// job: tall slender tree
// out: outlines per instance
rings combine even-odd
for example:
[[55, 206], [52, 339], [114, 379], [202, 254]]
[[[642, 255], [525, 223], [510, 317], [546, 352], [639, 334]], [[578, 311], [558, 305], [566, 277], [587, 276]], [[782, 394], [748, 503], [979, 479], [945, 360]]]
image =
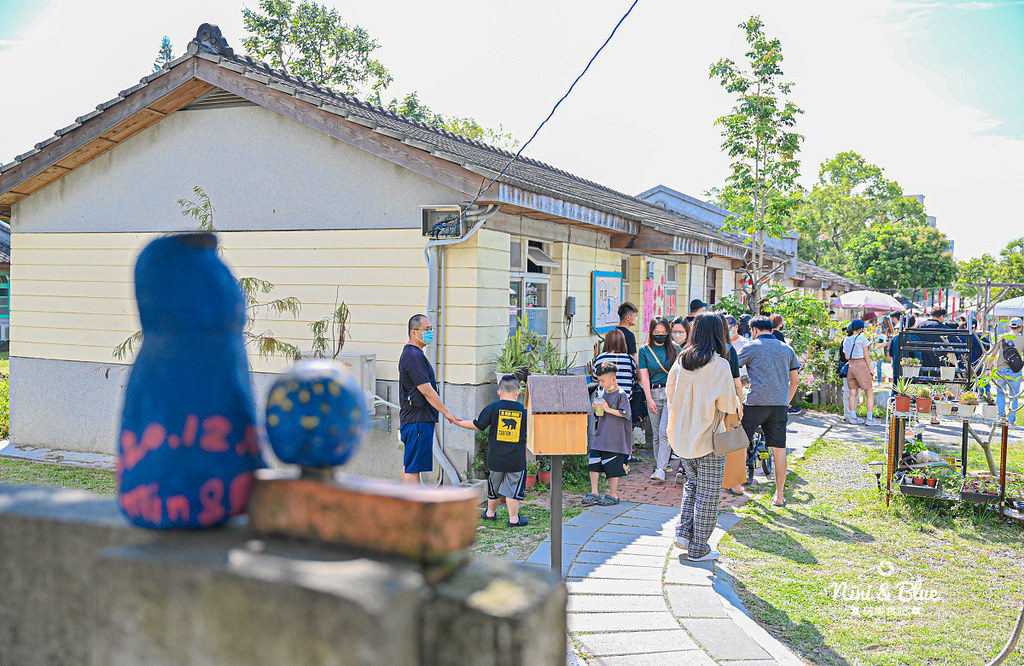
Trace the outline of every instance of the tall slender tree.
[[745, 274], [744, 289], [750, 311], [755, 313], [759, 310], [760, 290], [782, 266], [771, 269], [765, 259], [766, 239], [780, 238], [794, 229], [793, 211], [799, 201], [799, 188], [796, 183], [800, 164], [796, 157], [803, 137], [793, 131], [797, 116], [803, 111], [787, 98], [794, 84], [781, 81], [783, 56], [780, 40], [768, 38], [762, 30], [764, 26], [759, 16], [753, 16], [738, 26], [745, 31], [749, 49], [746, 53], [747, 67], [743, 68], [730, 58], [722, 58], [710, 67], [710, 77], [717, 80], [736, 99], [731, 112], [716, 119], [715, 124], [721, 128], [722, 148], [732, 160], [731, 172], [719, 194], [718, 203], [733, 213], [726, 223], [725, 229], [739, 231], [749, 235], [750, 250], [743, 270]]
[[154, 72], [159, 71], [163, 66], [174, 58], [172, 50], [172, 45], [169, 37], [165, 35], [162, 39], [158, 54], [153, 64]]

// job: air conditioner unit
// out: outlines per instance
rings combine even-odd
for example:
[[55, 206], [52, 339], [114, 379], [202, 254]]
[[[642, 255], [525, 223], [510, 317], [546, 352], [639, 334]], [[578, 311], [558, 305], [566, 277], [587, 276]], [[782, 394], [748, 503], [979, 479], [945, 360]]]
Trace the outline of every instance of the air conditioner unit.
[[429, 205], [421, 206], [422, 236], [438, 239], [461, 238], [465, 232], [463, 221], [463, 208], [458, 205]]

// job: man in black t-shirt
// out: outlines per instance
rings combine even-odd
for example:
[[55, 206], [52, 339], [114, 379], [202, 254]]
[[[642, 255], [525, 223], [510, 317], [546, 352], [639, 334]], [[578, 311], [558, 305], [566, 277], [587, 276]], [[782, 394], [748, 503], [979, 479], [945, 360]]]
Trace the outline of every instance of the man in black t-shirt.
[[525, 498], [526, 468], [526, 437], [527, 419], [525, 407], [517, 401], [520, 391], [520, 382], [514, 375], [504, 375], [497, 385], [498, 400], [486, 406], [474, 421], [457, 419], [455, 424], [468, 429], [488, 432], [487, 464], [488, 468], [488, 498], [487, 507], [482, 516], [484, 520], [492, 521], [497, 519], [496, 511], [501, 498], [505, 497], [509, 515], [508, 526], [515, 527], [528, 524], [527, 518], [519, 516], [520, 501]]
[[616, 328], [622, 332], [626, 340], [627, 353], [634, 358], [634, 362], [638, 364], [638, 349], [635, 335], [629, 328], [637, 325], [639, 318], [637, 306], [631, 302], [627, 301], [621, 304], [617, 311], [620, 320], [619, 324]]
[[685, 318], [688, 323], [692, 324], [696, 316], [701, 313], [706, 311], [707, 305], [706, 303], [699, 299], [694, 299], [690, 301], [689, 308], [689, 313]]
[[419, 482], [419, 473], [433, 470], [433, 443], [438, 414], [442, 413], [453, 424], [456, 419], [442, 402], [437, 392], [437, 384], [434, 371], [423, 351], [426, 345], [432, 343], [434, 332], [430, 320], [425, 315], [416, 314], [408, 322], [409, 339], [399, 359], [400, 432], [404, 448], [404, 465], [403, 482], [414, 483]]

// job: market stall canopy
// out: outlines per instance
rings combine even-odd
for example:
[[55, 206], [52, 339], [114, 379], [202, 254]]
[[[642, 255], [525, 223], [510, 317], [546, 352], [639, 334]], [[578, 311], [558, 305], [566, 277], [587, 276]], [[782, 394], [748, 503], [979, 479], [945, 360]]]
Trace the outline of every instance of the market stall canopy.
[[901, 311], [906, 309], [901, 303], [891, 296], [876, 291], [866, 290], [856, 290], [840, 296], [830, 303], [834, 307], [857, 309], [866, 309], [874, 312]]
[[998, 302], [994, 307], [993, 314], [997, 316], [1024, 316], [1024, 297], [1018, 297]]

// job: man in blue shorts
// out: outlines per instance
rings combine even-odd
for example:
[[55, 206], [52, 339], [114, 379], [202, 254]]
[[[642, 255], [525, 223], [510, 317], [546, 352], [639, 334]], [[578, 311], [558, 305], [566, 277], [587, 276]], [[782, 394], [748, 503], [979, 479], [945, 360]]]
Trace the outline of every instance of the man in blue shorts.
[[421, 313], [411, 317], [408, 323], [409, 339], [402, 352], [399, 363], [400, 431], [404, 449], [404, 465], [403, 482], [419, 483], [419, 472], [432, 471], [433, 465], [432, 449], [436, 424], [440, 412], [452, 423], [457, 420], [442, 402], [437, 392], [437, 384], [434, 371], [422, 350], [433, 341], [434, 332], [429, 318]]

